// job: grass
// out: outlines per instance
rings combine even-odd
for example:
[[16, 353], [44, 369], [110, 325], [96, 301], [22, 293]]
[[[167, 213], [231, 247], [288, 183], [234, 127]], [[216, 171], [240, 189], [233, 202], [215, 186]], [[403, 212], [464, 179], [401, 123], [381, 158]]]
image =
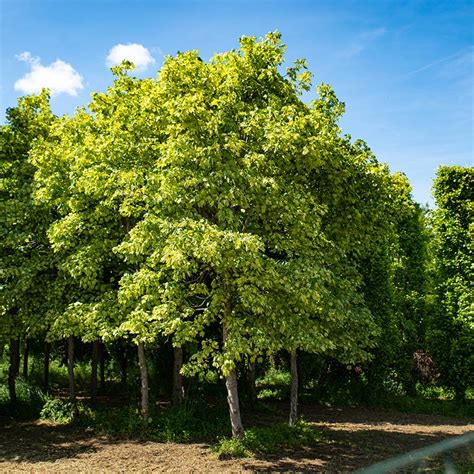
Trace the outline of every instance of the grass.
[[283, 450], [296, 450], [315, 445], [322, 442], [328, 442], [323, 435], [312, 428], [304, 420], [299, 420], [295, 425], [291, 426], [283, 423], [267, 427], [253, 427], [246, 430], [243, 439], [227, 438], [223, 438], [216, 444], [212, 446], [212, 450], [220, 459], [227, 458], [234, 458], [256, 456], [262, 456], [279, 453]]

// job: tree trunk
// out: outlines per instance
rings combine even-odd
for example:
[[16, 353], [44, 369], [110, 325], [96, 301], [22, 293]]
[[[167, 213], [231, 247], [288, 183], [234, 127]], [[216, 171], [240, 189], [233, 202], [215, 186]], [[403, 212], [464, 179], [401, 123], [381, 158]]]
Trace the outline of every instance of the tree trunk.
[[238, 389], [236, 371], [234, 368], [225, 378], [225, 382], [227, 391], [227, 399], [229, 407], [230, 418], [232, 430], [232, 436], [235, 438], [242, 438], [244, 434], [244, 431], [242, 423], [239, 402]]
[[298, 377], [297, 358], [297, 354], [296, 350], [291, 352], [291, 385], [290, 404], [290, 408], [289, 425], [293, 425], [296, 423], [298, 415]]
[[[234, 367], [225, 377], [225, 383], [227, 391], [227, 398], [229, 409], [230, 418], [232, 430], [232, 436], [235, 438], [242, 438], [244, 435], [244, 430], [241, 418], [236, 371]], [[228, 338], [227, 319], [230, 317], [232, 309], [230, 297], [229, 297], [224, 307], [223, 328], [223, 338], [224, 346]]]
[[43, 381], [43, 385], [45, 392], [49, 392], [49, 372], [50, 354], [51, 346], [49, 342], [45, 340], [44, 347], [44, 364]]
[[29, 342], [27, 338], [25, 338], [24, 347], [23, 366], [22, 374], [24, 379], [27, 380], [28, 376], [28, 369], [29, 349]]
[[183, 352], [182, 347], [173, 347], [173, 388], [172, 399], [173, 405], [177, 407], [182, 405], [184, 391], [183, 382], [183, 378], [180, 372], [183, 362]]
[[103, 343], [100, 343], [99, 352], [100, 377], [100, 388], [101, 392], [104, 392], [105, 386], [105, 347]]
[[139, 365], [141, 377], [141, 404], [143, 419], [145, 423], [148, 421], [149, 407], [149, 396], [148, 377], [148, 373], [145, 355], [144, 347], [144, 343], [138, 343], [138, 355]]
[[248, 389], [250, 402], [252, 405], [256, 403], [257, 399], [256, 380], [256, 362], [254, 361], [250, 361], [249, 364], [247, 373]]
[[125, 347], [121, 349], [120, 356], [120, 361], [121, 381], [121, 385], [125, 387], [126, 387], [127, 383], [127, 368], [128, 364], [127, 355], [127, 350]]
[[91, 370], [91, 399], [92, 403], [95, 403], [97, 398], [97, 374], [98, 362], [100, 346], [100, 340], [95, 340], [92, 344]]
[[19, 338], [10, 340], [10, 346], [8, 380], [9, 396], [12, 403], [17, 403], [16, 384], [16, 379], [19, 369], [19, 347], [20, 343]]
[[20, 372], [21, 352], [20, 353], [21, 342], [20, 337], [18, 337], [17, 342], [17, 347], [15, 351], [15, 358], [14, 365], [15, 373], [15, 377], [18, 377]]
[[277, 364], [276, 357], [274, 354], [270, 354], [269, 358], [270, 364], [273, 369], [275, 369], [277, 368]]
[[74, 372], [74, 336], [69, 336], [68, 341], [68, 366], [69, 388], [69, 397], [71, 403], [75, 403], [76, 399], [75, 391]]

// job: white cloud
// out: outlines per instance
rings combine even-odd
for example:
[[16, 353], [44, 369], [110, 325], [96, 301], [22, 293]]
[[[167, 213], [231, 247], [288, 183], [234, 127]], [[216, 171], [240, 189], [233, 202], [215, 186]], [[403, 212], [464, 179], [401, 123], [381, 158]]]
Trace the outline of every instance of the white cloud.
[[137, 71], [145, 71], [149, 65], [154, 63], [155, 59], [151, 55], [149, 50], [140, 44], [133, 43], [131, 44], [117, 44], [111, 48], [106, 59], [106, 65], [110, 67], [118, 65], [124, 60], [128, 60], [134, 63]]
[[83, 89], [83, 79], [79, 73], [69, 64], [59, 59], [53, 62], [48, 66], [43, 66], [39, 57], [33, 57], [30, 52], [23, 52], [15, 57], [19, 60], [30, 64], [32, 70], [26, 74], [15, 82], [14, 89], [27, 94], [35, 94], [41, 92], [42, 88], [50, 89], [52, 95], [58, 95], [62, 93], [66, 93], [75, 97], [79, 90]]

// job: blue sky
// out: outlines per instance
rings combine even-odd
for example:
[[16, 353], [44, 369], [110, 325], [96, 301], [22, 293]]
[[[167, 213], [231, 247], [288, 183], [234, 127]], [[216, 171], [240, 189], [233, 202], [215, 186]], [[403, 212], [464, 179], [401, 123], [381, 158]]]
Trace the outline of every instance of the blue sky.
[[346, 103], [346, 114], [342, 122], [343, 131], [368, 142], [380, 161], [389, 163], [391, 169], [405, 172], [413, 185], [415, 199], [422, 203], [431, 202], [430, 189], [437, 166], [444, 164], [473, 165], [473, 70], [474, 44], [473, 40], [474, 8], [472, 1], [389, 1], [209, 0], [196, 1], [90, 0], [0, 0], [0, 107], [3, 121], [5, 108], [16, 104], [16, 98], [46, 76], [58, 90], [51, 103], [55, 114], [72, 113], [76, 106], [89, 103], [90, 92], [105, 89], [112, 79], [105, 60], [115, 45], [141, 45], [148, 56], [144, 57], [141, 76], [155, 76], [165, 54], [175, 54], [177, 50], [199, 49], [203, 58], [238, 46], [238, 38], [243, 35], [263, 36], [268, 31], [280, 30], [287, 47], [287, 62], [305, 56], [315, 77], [314, 84], [325, 82], [332, 85], [340, 99]]

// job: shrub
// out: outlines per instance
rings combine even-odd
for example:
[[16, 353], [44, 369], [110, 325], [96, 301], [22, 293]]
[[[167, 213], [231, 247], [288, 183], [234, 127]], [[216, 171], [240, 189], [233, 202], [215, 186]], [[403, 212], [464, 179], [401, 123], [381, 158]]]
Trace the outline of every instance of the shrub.
[[323, 441], [327, 442], [324, 438], [322, 434], [314, 430], [304, 420], [299, 420], [296, 424], [292, 426], [283, 423], [268, 427], [254, 427], [246, 430], [243, 439], [234, 439], [224, 438], [211, 448], [220, 458], [233, 457], [247, 457], [251, 455], [265, 455], [279, 452], [286, 449], [297, 450], [307, 446], [311, 446]]
[[61, 399], [49, 399], [44, 405], [41, 411], [40, 415], [41, 419], [56, 422], [54, 423], [66, 424], [71, 423], [75, 418], [77, 414], [77, 408], [73, 403], [65, 401]]

